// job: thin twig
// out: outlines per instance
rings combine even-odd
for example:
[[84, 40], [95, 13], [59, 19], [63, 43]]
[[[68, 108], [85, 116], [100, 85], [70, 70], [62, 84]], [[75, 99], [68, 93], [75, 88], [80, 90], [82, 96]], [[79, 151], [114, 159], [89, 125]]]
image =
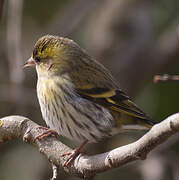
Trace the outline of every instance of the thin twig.
[[163, 75], [155, 75], [153, 80], [155, 84], [156, 83], [160, 82], [175, 81], [179, 81], [179, 76], [177, 75], [171, 75], [165, 74]]
[[52, 163], [53, 176], [52, 176], [51, 180], [56, 180], [57, 178], [57, 176], [58, 172], [57, 174], [58, 168], [55, 164]]

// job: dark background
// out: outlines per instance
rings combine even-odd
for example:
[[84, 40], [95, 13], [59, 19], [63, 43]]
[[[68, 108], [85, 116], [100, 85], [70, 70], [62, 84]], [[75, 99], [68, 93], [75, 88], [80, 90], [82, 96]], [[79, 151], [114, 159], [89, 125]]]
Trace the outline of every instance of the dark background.
[[[179, 7], [179, 0], [173, 0], [97, 0], [55, 0], [51, 1], [47, 0], [14, 0], [4, 1], [0, 0], [0, 117], [11, 115], [22, 115], [28, 117], [39, 124], [46, 125], [42, 119], [36, 95], [36, 74], [35, 69], [23, 69], [22, 65], [31, 55], [34, 44], [41, 35], [52, 34], [68, 37], [74, 40], [89, 52], [94, 57], [106, 66], [117, 79], [121, 88], [130, 95], [133, 100], [149, 115], [157, 122], [159, 122], [174, 113], [178, 112], [179, 104], [179, 82], [169, 82], [154, 84], [153, 79], [154, 75], [159, 74], [179, 74]], [[122, 168], [99, 174], [96, 178], [97, 180], [118, 179], [149, 180], [175, 180], [179, 179], [179, 152], [178, 137], [177, 135], [169, 141], [152, 152], [146, 161], [133, 163]], [[0, 145], [0, 179], [5, 180], [47, 180], [51, 175], [51, 170], [48, 160], [33, 147], [16, 140], [6, 143]], [[107, 140], [97, 145], [90, 146], [90, 153], [103, 152], [111, 149], [134, 141], [140, 137], [144, 133], [131, 133], [119, 135]], [[61, 170], [60, 175], [61, 179], [76, 179], [78, 178], [70, 177]]]

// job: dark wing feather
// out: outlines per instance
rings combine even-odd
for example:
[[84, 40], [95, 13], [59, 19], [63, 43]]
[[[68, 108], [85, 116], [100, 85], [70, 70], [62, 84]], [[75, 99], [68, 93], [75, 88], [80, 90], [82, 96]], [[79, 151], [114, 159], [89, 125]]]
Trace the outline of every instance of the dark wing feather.
[[113, 90], [106, 88], [92, 88], [90, 89], [77, 89], [77, 93], [82, 96], [82, 97], [99, 104], [112, 110], [122, 112], [130, 115], [136, 117], [143, 119], [151, 119], [145, 115], [145, 113], [140, 110], [129, 98], [125, 93], [120, 90]]
[[102, 65], [96, 61], [91, 59], [90, 57], [85, 57], [87, 58], [83, 58], [75, 59], [75, 61], [79, 61], [78, 66], [73, 67], [73, 69], [69, 72], [70, 78], [75, 86], [75, 89], [77, 93], [78, 94], [84, 98], [108, 108], [109, 109], [113, 111], [122, 112], [134, 117], [140, 118], [145, 120], [149, 120], [151, 119], [144, 114], [129, 98], [125, 93], [121, 91], [109, 71]]

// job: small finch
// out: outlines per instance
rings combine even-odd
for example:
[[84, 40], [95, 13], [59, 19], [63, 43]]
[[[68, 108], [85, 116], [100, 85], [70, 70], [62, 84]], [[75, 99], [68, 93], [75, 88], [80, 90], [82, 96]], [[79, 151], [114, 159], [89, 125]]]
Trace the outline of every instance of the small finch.
[[36, 66], [37, 76], [38, 74], [37, 93], [43, 118], [48, 126], [49, 127], [60, 135], [64, 136], [74, 141], [82, 143], [81, 147], [77, 149], [79, 150], [88, 142], [97, 142], [103, 138], [108, 137], [123, 131], [123, 130], [142, 129], [149, 129], [154, 124], [148, 116], [134, 104], [126, 94], [120, 89], [115, 80], [110, 73], [105, 67], [90, 56], [76, 43], [71, 39], [50, 35], [46, 35], [38, 40], [35, 45], [32, 56], [26, 63], [25, 66]]

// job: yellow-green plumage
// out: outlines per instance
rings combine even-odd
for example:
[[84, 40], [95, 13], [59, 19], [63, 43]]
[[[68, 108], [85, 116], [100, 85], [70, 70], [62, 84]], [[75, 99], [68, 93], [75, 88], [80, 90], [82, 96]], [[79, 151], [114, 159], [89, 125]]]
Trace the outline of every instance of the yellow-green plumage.
[[129, 98], [125, 93], [121, 91], [114, 79], [106, 68], [92, 58], [72, 40], [60, 37], [47, 35], [39, 39], [35, 45], [32, 57], [35, 62], [38, 76], [37, 93], [43, 117], [49, 127], [55, 130], [60, 134], [74, 140], [79, 141], [87, 140], [91, 142], [95, 142], [103, 138], [114, 134], [126, 129], [135, 129], [140, 126], [143, 129], [152, 127], [152, 122]]

